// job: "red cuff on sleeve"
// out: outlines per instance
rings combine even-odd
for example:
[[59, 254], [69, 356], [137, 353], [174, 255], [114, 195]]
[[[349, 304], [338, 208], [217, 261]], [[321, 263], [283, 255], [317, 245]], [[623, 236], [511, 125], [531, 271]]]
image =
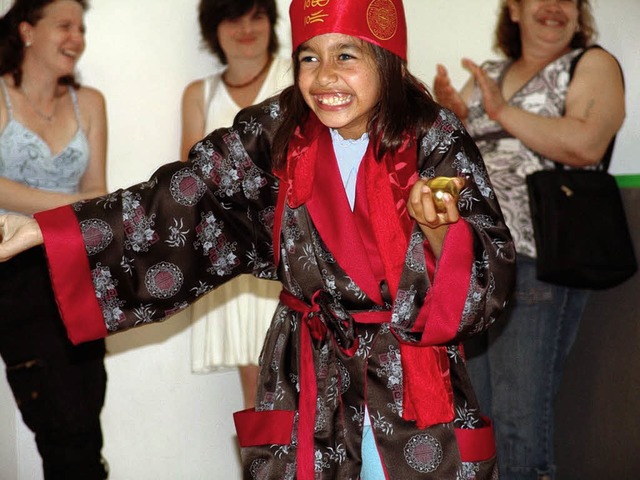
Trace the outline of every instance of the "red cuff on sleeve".
[[103, 315], [94, 290], [89, 264], [84, 243], [77, 219], [70, 205], [38, 213], [34, 215], [41, 229], [50, 272], [51, 281], [60, 313], [66, 328], [69, 339], [76, 344], [105, 337], [107, 333]]
[[446, 236], [441, 257], [438, 261], [433, 283], [427, 293], [425, 301], [414, 327], [414, 331], [423, 331], [422, 345], [435, 345], [447, 343], [456, 336], [461, 319], [468, 292], [474, 258], [473, 249], [473, 239], [471, 228], [462, 220], [450, 226]]

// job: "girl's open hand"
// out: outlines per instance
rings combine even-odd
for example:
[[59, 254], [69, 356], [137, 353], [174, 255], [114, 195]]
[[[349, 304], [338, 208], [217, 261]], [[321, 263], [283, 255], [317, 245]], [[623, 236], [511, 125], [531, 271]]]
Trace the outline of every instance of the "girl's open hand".
[[0, 262], [8, 260], [18, 254], [31, 248], [43, 244], [43, 239], [39, 224], [32, 218], [27, 216], [11, 214], [0, 215]]

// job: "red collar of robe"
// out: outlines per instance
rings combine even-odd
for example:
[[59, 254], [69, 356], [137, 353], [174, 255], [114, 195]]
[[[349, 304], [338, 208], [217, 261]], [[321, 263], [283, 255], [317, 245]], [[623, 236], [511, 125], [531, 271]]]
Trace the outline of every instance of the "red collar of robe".
[[[371, 224], [384, 267], [392, 298], [395, 299], [413, 224], [408, 214], [406, 204], [410, 188], [418, 177], [416, 167], [417, 156], [414, 138], [407, 137], [396, 155], [385, 154], [380, 162], [375, 160], [372, 148], [368, 148], [363, 160], [366, 190]], [[289, 207], [296, 208], [304, 204], [310, 199], [313, 189], [316, 163], [323, 138], [322, 133], [328, 130], [311, 111], [307, 121], [302, 127], [298, 127], [289, 143], [286, 168], [275, 172], [281, 180], [281, 189], [285, 188], [286, 200]]]

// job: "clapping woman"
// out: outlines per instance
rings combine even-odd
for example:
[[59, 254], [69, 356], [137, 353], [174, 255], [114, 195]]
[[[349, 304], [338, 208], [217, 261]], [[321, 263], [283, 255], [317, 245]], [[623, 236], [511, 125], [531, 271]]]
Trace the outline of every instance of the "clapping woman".
[[[459, 93], [453, 88], [444, 66], [439, 66], [434, 85], [437, 100], [464, 119], [483, 156], [517, 251], [517, 284], [514, 298], [503, 316], [488, 333], [488, 349], [470, 357], [468, 368], [484, 409], [493, 413], [501, 478], [509, 480], [554, 478], [554, 405], [565, 363], [575, 339], [589, 291], [557, 286], [537, 280], [535, 261], [537, 255], [526, 184], [527, 175], [538, 170], [553, 169], [556, 162], [572, 168], [592, 168], [611, 154], [612, 142], [625, 117], [624, 87], [621, 69], [614, 57], [603, 48], [594, 48], [595, 28], [589, 0], [503, 0], [495, 33], [496, 48], [505, 58], [478, 65], [466, 58], [463, 63], [471, 73], [470, 79]], [[472, 345], [467, 345], [467, 354], [473, 354]]]

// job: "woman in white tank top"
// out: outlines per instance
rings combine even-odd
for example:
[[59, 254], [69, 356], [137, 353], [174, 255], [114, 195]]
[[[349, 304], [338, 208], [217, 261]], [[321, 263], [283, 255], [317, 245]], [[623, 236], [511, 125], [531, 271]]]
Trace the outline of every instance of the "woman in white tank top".
[[[211, 76], [193, 81], [185, 89], [182, 100], [182, 123], [181, 160], [188, 161], [190, 147], [214, 129], [230, 125], [240, 109], [262, 101], [278, 93], [292, 82], [293, 76], [289, 60], [274, 56], [279, 46], [274, 28], [277, 17], [276, 0], [201, 0], [199, 7], [199, 20], [203, 41], [225, 68]], [[192, 372], [206, 373], [227, 367], [238, 367], [241, 378], [245, 408], [254, 407], [258, 370], [258, 360], [266, 333], [278, 303], [279, 283], [243, 275], [210, 293], [190, 308], [192, 320]]]

